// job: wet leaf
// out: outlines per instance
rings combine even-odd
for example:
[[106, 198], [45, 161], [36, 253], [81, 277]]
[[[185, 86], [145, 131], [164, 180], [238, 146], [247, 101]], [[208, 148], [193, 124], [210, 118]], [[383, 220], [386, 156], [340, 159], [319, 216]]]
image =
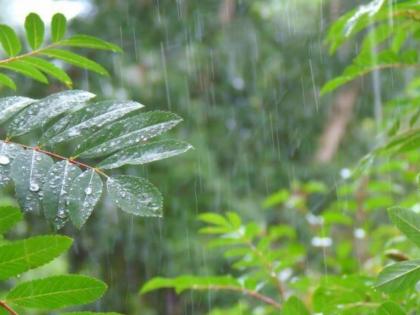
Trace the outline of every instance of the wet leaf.
[[138, 110], [144, 106], [136, 102], [128, 101], [105, 101], [107, 102], [94, 103], [67, 116], [60, 120], [45, 133], [43, 138], [50, 144], [53, 144], [62, 142], [77, 138], [89, 134], [91, 134], [105, 126], [107, 124], [117, 120], [123, 117], [129, 113]]
[[146, 179], [132, 176], [121, 175], [107, 179], [107, 186], [108, 192], [113, 202], [122, 210], [128, 213], [140, 216], [153, 217], [162, 217], [162, 197], [158, 189], [149, 182]]
[[103, 184], [99, 175], [94, 170], [90, 169], [85, 171], [73, 180], [70, 189], [68, 198], [69, 200], [69, 207], [68, 205], [70, 219], [76, 227], [81, 228], [85, 223], [92, 213], [102, 194]]
[[35, 129], [42, 127], [52, 119], [62, 114], [67, 112], [79, 104], [87, 101], [96, 96], [93, 94], [85, 91], [77, 90], [71, 90], [54, 94], [33, 103], [15, 116], [8, 128], [8, 134], [11, 136], [18, 136], [29, 132]]
[[174, 140], [162, 140], [164, 141], [155, 142], [142, 145], [137, 145], [119, 151], [107, 158], [97, 166], [104, 169], [112, 169], [120, 167], [124, 165], [135, 165], [144, 164], [168, 158], [184, 153], [192, 148], [192, 146], [185, 142]]
[[19, 145], [3, 142], [5, 141], [0, 141], [0, 188], [3, 188], [10, 183], [12, 179], [10, 173], [10, 167], [14, 159], [18, 154], [19, 152], [23, 150]]
[[49, 171], [43, 187], [44, 196], [42, 202], [45, 218], [54, 225], [56, 229], [62, 228], [68, 219], [68, 209], [70, 188], [74, 179], [79, 176], [82, 172], [78, 167], [66, 160], [55, 163]]
[[34, 150], [24, 150], [19, 152], [13, 161], [12, 161], [10, 173], [15, 185], [16, 194], [20, 205], [24, 211], [33, 212], [39, 212], [41, 208], [41, 204], [40, 202], [43, 194], [42, 189], [44, 182], [50, 168], [54, 163], [52, 159], [47, 155]]
[[107, 126], [85, 139], [76, 149], [75, 154], [85, 158], [93, 158], [111, 154], [118, 150], [146, 141], [151, 138], [159, 135], [169, 130], [183, 120], [178, 116], [168, 112], [155, 111], [153, 112], [143, 113], [117, 121]]
[[35, 102], [36, 101], [30, 98], [18, 96], [10, 96], [12, 97], [8, 97], [2, 98], [0, 100], [0, 124], [1, 124], [8, 120], [13, 116], [33, 102]]

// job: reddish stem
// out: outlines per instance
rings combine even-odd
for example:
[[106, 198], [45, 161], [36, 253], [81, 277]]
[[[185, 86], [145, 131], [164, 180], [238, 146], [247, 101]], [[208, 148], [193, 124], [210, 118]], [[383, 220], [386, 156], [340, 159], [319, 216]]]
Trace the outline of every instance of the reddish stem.
[[109, 177], [106, 173], [99, 169], [91, 166], [87, 164], [83, 163], [72, 158], [68, 158], [64, 156], [42, 149], [38, 146], [33, 147], [23, 144], [13, 142], [6, 138], [5, 142], [8, 143], [12, 143], [20, 146], [26, 149], [32, 150], [43, 153], [47, 155], [60, 160], [64, 160], [68, 161], [68, 162], [79, 166], [83, 168], [90, 169], [107, 178]]
[[5, 303], [7, 302], [1, 301], [0, 302], [0, 307], [1, 307], [7, 311], [10, 315], [20, 315], [15, 311], [10, 307], [10, 306]]

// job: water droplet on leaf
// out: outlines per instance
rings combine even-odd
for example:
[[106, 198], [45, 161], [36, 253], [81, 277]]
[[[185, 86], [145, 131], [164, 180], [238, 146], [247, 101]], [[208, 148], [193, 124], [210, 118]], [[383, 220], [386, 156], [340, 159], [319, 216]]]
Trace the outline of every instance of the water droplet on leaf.
[[0, 155], [0, 165], [8, 165], [10, 162], [10, 160], [8, 156], [4, 155]]
[[29, 186], [30, 191], [35, 192], [39, 191], [40, 189], [39, 185], [38, 184], [34, 182], [35, 183], [30, 183], [30, 188]]

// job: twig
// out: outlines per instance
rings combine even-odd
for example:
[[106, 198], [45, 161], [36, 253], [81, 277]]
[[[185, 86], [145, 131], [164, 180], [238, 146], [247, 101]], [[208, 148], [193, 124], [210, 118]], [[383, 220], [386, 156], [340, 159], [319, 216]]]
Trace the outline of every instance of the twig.
[[285, 291], [282, 284], [280, 280], [275, 273], [273, 269], [272, 263], [266, 260], [264, 254], [259, 251], [256, 247], [251, 241], [247, 241], [246, 243], [251, 249], [261, 260], [266, 271], [268, 275], [272, 280], [276, 287], [282, 300], [286, 299], [285, 298]]
[[1, 301], [0, 302], [0, 307], [1, 307], [7, 311], [10, 315], [20, 315], [15, 311], [10, 307], [10, 306], [5, 303], [7, 302]]
[[246, 289], [244, 288], [240, 288], [233, 286], [210, 285], [206, 286], [204, 286], [196, 285], [192, 287], [192, 289], [197, 290], [225, 290], [239, 292], [259, 300], [274, 307], [278, 309], [281, 309], [282, 305], [270, 297], [266, 296], [255, 291]]
[[56, 159], [68, 161], [68, 162], [79, 166], [86, 169], [90, 169], [103, 176], [108, 179], [110, 177], [104, 172], [100, 169], [81, 162], [74, 159], [75, 158], [70, 158], [42, 149], [38, 146], [33, 147], [23, 144], [13, 142], [8, 139], [5, 139], [7, 140], [3, 140], [7, 143], [12, 143], [20, 146], [26, 149], [32, 150], [43, 153]]
[[61, 46], [61, 45], [58, 41], [58, 43], [51, 44], [45, 47], [35, 50], [29, 52], [21, 55], [11, 57], [1, 60], [0, 61], [0, 65], [9, 63], [32, 56], [40, 54], [44, 51], [55, 47]]

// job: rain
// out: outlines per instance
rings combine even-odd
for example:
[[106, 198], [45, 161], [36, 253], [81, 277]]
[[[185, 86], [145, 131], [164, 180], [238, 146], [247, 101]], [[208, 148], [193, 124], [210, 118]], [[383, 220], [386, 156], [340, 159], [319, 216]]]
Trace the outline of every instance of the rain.
[[420, 205], [419, 198], [420, 90], [418, 44], [420, 5], [417, 0], [123, 0], [0, 0], [0, 315], [84, 314], [197, 315], [416, 314], [420, 309]]

